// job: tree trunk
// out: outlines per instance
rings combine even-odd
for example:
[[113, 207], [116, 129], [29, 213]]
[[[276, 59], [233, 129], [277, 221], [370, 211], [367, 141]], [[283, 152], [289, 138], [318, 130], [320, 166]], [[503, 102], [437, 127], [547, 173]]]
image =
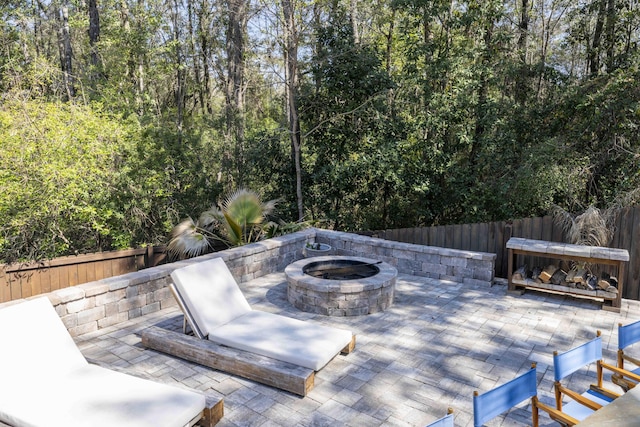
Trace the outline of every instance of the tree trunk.
[[226, 92], [226, 119], [228, 142], [234, 143], [235, 151], [234, 155], [237, 184], [242, 187], [244, 180], [244, 92], [245, 52], [244, 39], [246, 30], [247, 14], [247, 0], [228, 0], [228, 22], [226, 38], [227, 67]]
[[184, 79], [182, 43], [180, 28], [182, 24], [180, 17], [180, 7], [179, 0], [174, 0], [174, 9], [172, 13], [173, 35], [175, 48], [175, 60], [176, 80], [174, 94], [177, 114], [176, 121], [176, 126], [178, 133], [178, 138], [181, 139], [184, 120]]
[[198, 20], [200, 51], [202, 67], [202, 91], [204, 92], [203, 101], [203, 109], [209, 114], [213, 114], [210, 97], [210, 78], [208, 62], [210, 57], [211, 42], [209, 36], [209, 17], [208, 12], [210, 8], [208, 0], [203, 0], [199, 11]]
[[617, 16], [615, 4], [615, 0], [607, 0], [607, 7], [605, 28], [606, 36], [605, 40], [606, 46], [606, 69], [609, 74], [615, 70], [615, 44], [616, 36], [615, 32], [616, 26]]
[[470, 155], [470, 160], [471, 168], [475, 173], [478, 162], [481, 149], [480, 145], [486, 129], [487, 103], [488, 99], [489, 71], [493, 38], [492, 39], [494, 22], [487, 22], [484, 31], [484, 46], [483, 50], [477, 95], [477, 102], [475, 114], [475, 126]]
[[515, 94], [516, 102], [521, 105], [525, 105], [528, 90], [527, 88], [528, 78], [527, 55], [528, 30], [529, 20], [529, 0], [521, 0], [521, 16], [519, 26], [518, 51], [520, 62], [519, 66], [520, 68], [517, 78]]
[[281, 0], [284, 20], [284, 45], [285, 77], [287, 108], [287, 118], [294, 164], [295, 168], [296, 186], [296, 193], [298, 213], [298, 218], [301, 222], [304, 216], [302, 186], [301, 155], [301, 137], [298, 110], [297, 102], [298, 84], [298, 32], [294, 14], [295, 10], [291, 0]]
[[[394, 8], [391, 14], [388, 32], [387, 32], [385, 36], [386, 40], [385, 59], [385, 69], [388, 75], [391, 75], [392, 69], [391, 71], [392, 56], [393, 40], [395, 28], [396, 12]], [[396, 111], [394, 89], [389, 89], [387, 97], [387, 102], [392, 120], [396, 120]]]
[[594, 77], [598, 75], [600, 66], [600, 48], [604, 24], [606, 12], [606, 5], [605, 0], [597, 0], [598, 6], [598, 10], [595, 28], [592, 42], [588, 53], [589, 71], [590, 76]]
[[187, 4], [188, 28], [189, 38], [189, 49], [188, 56], [193, 58], [193, 73], [196, 85], [197, 97], [196, 105], [199, 103], [201, 112], [204, 113], [204, 94], [201, 80], [200, 57], [196, 52], [196, 35], [194, 22], [195, 16], [193, 1], [188, 1]]
[[75, 95], [75, 91], [72, 64], [72, 59], [73, 53], [71, 43], [69, 24], [69, 19], [68, 8], [66, 4], [62, 4], [57, 12], [58, 24], [58, 43], [61, 68], [63, 75], [66, 96], [68, 100], [72, 99]]
[[97, 6], [97, 0], [87, 0], [88, 13], [89, 17], [89, 28], [88, 32], [89, 38], [91, 61], [92, 66], [96, 68], [99, 66], [99, 58], [97, 48], [97, 44], [99, 40], [100, 36], [100, 25], [99, 12]]
[[357, 11], [357, 0], [350, 0], [349, 5], [349, 17], [352, 28], [354, 42], [356, 45], [360, 43], [360, 38], [358, 26]]

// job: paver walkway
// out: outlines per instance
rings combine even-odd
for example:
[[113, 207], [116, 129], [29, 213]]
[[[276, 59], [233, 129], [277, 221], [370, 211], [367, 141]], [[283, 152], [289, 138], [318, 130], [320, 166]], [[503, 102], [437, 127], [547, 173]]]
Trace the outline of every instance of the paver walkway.
[[[506, 285], [475, 286], [402, 275], [398, 279], [395, 302], [387, 311], [373, 315], [345, 318], [329, 317], [300, 312], [286, 301], [286, 280], [281, 272], [240, 285], [253, 308], [352, 330], [357, 336], [356, 350], [347, 356], [339, 355], [317, 374], [315, 385], [308, 396], [304, 398], [146, 349], [141, 344], [139, 331], [152, 324], [172, 322], [178, 328], [183, 317], [177, 308], [172, 308], [76, 338], [81, 351], [91, 361], [129, 373], [150, 377], [160, 382], [175, 383], [207, 392], [216, 392], [224, 396], [225, 415], [218, 426], [422, 426], [445, 414], [448, 407], [455, 408], [455, 426], [472, 426], [472, 395], [474, 390], [484, 392], [529, 369], [531, 361], [537, 362], [540, 399], [546, 403], [553, 403], [553, 350], [563, 351], [594, 337], [597, 330], [602, 330], [604, 360], [615, 362], [618, 322], [627, 323], [640, 319], [640, 302], [623, 300], [621, 314], [604, 311], [594, 302], [541, 293], [529, 292], [522, 296], [506, 295]], [[488, 425], [530, 425], [529, 407], [523, 406], [491, 421]], [[595, 376], [593, 370], [573, 374], [571, 384], [586, 389]], [[541, 425], [557, 425], [543, 415]], [[620, 389], [608, 382], [613, 390]]]

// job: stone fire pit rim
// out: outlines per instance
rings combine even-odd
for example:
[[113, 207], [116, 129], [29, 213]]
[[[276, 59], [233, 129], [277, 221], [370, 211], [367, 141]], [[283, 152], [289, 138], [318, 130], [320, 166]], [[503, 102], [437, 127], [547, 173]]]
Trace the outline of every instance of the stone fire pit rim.
[[[298, 286], [302, 286], [317, 292], [330, 292], [353, 293], [372, 290], [384, 287], [392, 286], [394, 282], [390, 280], [398, 275], [397, 269], [391, 265], [383, 261], [363, 257], [330, 255], [303, 259], [294, 262], [288, 265], [285, 269], [285, 274], [288, 280]], [[378, 273], [368, 278], [348, 279], [332, 280], [313, 277], [304, 273], [303, 268], [310, 263], [343, 260], [357, 261], [368, 264], [375, 264], [379, 271]]]

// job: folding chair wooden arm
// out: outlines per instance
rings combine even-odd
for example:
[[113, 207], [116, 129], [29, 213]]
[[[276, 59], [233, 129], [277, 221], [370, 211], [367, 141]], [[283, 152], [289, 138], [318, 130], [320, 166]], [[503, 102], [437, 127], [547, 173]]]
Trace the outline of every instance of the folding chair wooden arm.
[[532, 398], [532, 405], [533, 425], [538, 427], [539, 423], [539, 419], [538, 410], [540, 409], [548, 413], [550, 418], [557, 422], [567, 426], [573, 426], [580, 422], [576, 419], [550, 406], [543, 403], [538, 400], [537, 395]]
[[627, 354], [625, 354], [623, 350], [618, 350], [618, 359], [619, 363], [618, 366], [622, 368], [625, 360], [630, 362], [638, 366], [640, 366], [640, 359], [638, 359]]
[[564, 395], [594, 411], [599, 409], [603, 406], [585, 397], [579, 393], [572, 390], [564, 386], [558, 381], [554, 382], [557, 406], [557, 410], [562, 411], [562, 395]]
[[625, 392], [635, 387], [640, 381], [640, 375], [634, 372], [615, 366], [607, 364], [602, 361], [602, 367], [613, 372], [612, 377], [612, 382], [620, 386]]

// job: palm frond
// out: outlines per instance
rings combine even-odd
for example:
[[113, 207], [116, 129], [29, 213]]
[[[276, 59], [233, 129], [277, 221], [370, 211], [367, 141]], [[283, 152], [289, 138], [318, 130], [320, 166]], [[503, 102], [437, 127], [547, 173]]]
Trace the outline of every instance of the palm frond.
[[217, 227], [220, 222], [224, 222], [224, 216], [221, 210], [214, 206], [207, 210], [201, 213], [198, 222], [199, 227], [203, 228], [210, 231]]
[[167, 252], [173, 257], [180, 258], [189, 258], [201, 255], [208, 252], [211, 248], [209, 241], [205, 235], [201, 232], [190, 217], [176, 226], [172, 231], [172, 237], [167, 246]]
[[225, 211], [223, 213], [226, 220], [226, 223], [225, 223], [228, 236], [234, 244], [239, 245], [243, 243], [243, 226], [237, 222], [234, 217], [233, 217]]

